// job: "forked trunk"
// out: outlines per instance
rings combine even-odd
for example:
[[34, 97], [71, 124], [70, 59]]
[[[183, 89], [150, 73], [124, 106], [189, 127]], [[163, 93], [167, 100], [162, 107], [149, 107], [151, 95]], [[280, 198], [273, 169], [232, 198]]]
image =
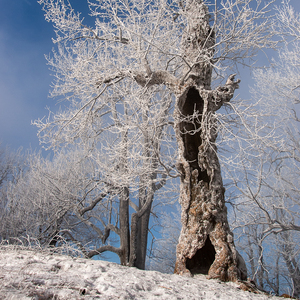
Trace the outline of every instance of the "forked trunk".
[[154, 194], [152, 190], [145, 195], [147, 195], [143, 202], [140, 202], [140, 208], [138, 212], [132, 214], [131, 221], [130, 251], [129, 266], [136, 267], [140, 269], [145, 269], [146, 254], [149, 223], [150, 216], [152, 203]]

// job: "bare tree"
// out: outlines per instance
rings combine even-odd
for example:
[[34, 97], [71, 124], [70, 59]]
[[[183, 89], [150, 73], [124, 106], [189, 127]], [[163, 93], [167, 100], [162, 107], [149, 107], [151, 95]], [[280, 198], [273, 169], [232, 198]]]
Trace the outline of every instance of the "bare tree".
[[4, 223], [12, 229], [10, 233], [10, 238], [23, 238], [29, 236], [38, 240], [41, 245], [57, 246], [61, 241], [67, 241], [80, 249], [85, 257], [91, 257], [107, 251], [111, 251], [122, 257], [117, 237], [121, 235], [119, 227], [119, 203], [116, 199], [121, 189], [118, 185], [117, 189], [106, 182], [102, 176], [101, 164], [100, 167], [92, 156], [88, 157], [83, 149], [63, 151], [56, 153], [53, 159], [45, 159], [40, 155], [32, 154], [27, 157], [27, 172], [23, 174], [13, 183], [8, 186], [8, 202], [6, 211], [7, 219]]
[[[24, 162], [26, 172], [20, 172], [14, 181], [9, 181], [6, 190], [7, 202], [3, 211], [6, 217], [2, 223], [8, 230], [7, 238], [12, 243], [18, 239], [26, 238], [30, 235], [30, 238], [39, 239], [42, 245], [44, 243], [48, 244], [51, 243], [52, 237], [56, 234], [54, 233], [59, 214], [65, 202], [58, 203], [60, 199], [57, 197], [58, 193], [56, 189], [49, 190], [45, 170], [47, 164], [48, 174], [52, 174], [50, 163], [46, 160], [42, 159], [41, 155], [28, 154]], [[44, 164], [45, 169], [41, 168]]]
[[1, 187], [6, 183], [4, 182], [12, 181], [14, 178], [14, 174], [19, 171], [22, 167], [23, 159], [21, 153], [21, 149], [16, 152], [14, 152], [7, 147], [6, 148], [2, 147], [2, 144], [0, 143], [1, 148], [0, 149], [0, 187]]
[[298, 183], [300, 162], [299, 143], [299, 91], [300, 83], [299, 78], [300, 46], [299, 42], [300, 34], [300, 15], [289, 5], [289, 1], [283, 1], [282, 6], [278, 7], [273, 30], [279, 34], [282, 43], [277, 57], [273, 59], [271, 67], [254, 72], [255, 85], [253, 89], [253, 97], [256, 102], [247, 108], [248, 113], [241, 118], [248, 129], [244, 136], [244, 142], [232, 144], [236, 154], [236, 161], [232, 160], [226, 168], [225, 176], [233, 185], [228, 184], [231, 198], [230, 202], [233, 206], [232, 223], [236, 233], [240, 235], [238, 244], [248, 256], [252, 280], [256, 281], [260, 288], [267, 289], [277, 294], [284, 293], [299, 297], [299, 241], [300, 223], [299, 214], [300, 196]]
[[[214, 24], [210, 27], [210, 18], [207, 5], [201, 1], [187, 1], [185, 8], [188, 22], [187, 28], [183, 36], [182, 47], [186, 55], [186, 60], [191, 63], [184, 89], [178, 93], [177, 99], [176, 122], [175, 130], [179, 147], [179, 157], [178, 168], [181, 172], [181, 186], [180, 203], [182, 207], [182, 229], [177, 248], [177, 258], [175, 268], [175, 273], [184, 274], [195, 274], [199, 273], [208, 274], [210, 278], [218, 278], [225, 281], [230, 280], [247, 279], [247, 274], [241, 257], [236, 251], [227, 219], [227, 211], [224, 198], [224, 190], [217, 152], [216, 141], [218, 130], [216, 111], [232, 99], [234, 92], [238, 87], [239, 80], [235, 81], [235, 75], [230, 75], [225, 84], [211, 91], [211, 84], [213, 68], [218, 66], [218, 62], [229, 55], [233, 60], [238, 52], [243, 60], [251, 50], [251, 44], [247, 49], [240, 45], [245, 42], [240, 35], [234, 42], [233, 35], [236, 28], [231, 31], [229, 39], [238, 46], [230, 55], [222, 48], [226, 42], [221, 32], [222, 16], [219, 24], [217, 8], [214, 17]], [[243, 21], [238, 26], [241, 33], [255, 28], [253, 21], [261, 16], [262, 12], [253, 11], [248, 15], [250, 7], [245, 3], [227, 3], [224, 8], [224, 16], [226, 16], [226, 22], [234, 16], [227, 16], [227, 10], [230, 6], [230, 14], [243, 13], [238, 17], [245, 17], [244, 12], [249, 17], [247, 26]], [[252, 37], [258, 42], [258, 48], [266, 45], [267, 38], [259, 24], [256, 28], [256, 35]], [[226, 54], [222, 59], [218, 55], [219, 46]], [[265, 30], [267, 23], [262, 23]]]
[[5, 240], [9, 238], [12, 234], [12, 228], [8, 226], [9, 218], [8, 212], [9, 208], [8, 193], [8, 187], [11, 182], [16, 182], [21, 174], [26, 171], [26, 165], [25, 165], [23, 156], [21, 154], [21, 150], [14, 152], [9, 149], [9, 147], [4, 148], [0, 148], [0, 215], [1, 219], [0, 232], [0, 239]]
[[[103, 184], [118, 190], [115, 194], [119, 203], [119, 219], [121, 263], [144, 268], [149, 218], [155, 194], [165, 185], [166, 179], [178, 176], [178, 172], [174, 169], [175, 161], [178, 155], [178, 168], [181, 175], [182, 232], [177, 252], [176, 273], [194, 273], [202, 269], [201, 252], [203, 248], [214, 253], [204, 267], [204, 273], [223, 280], [233, 280], [246, 276], [240, 273], [232, 235], [228, 226], [220, 168], [216, 152], [217, 118], [215, 111], [231, 99], [238, 84], [233, 75], [229, 76], [225, 85], [211, 89], [212, 76], [224, 75], [238, 64], [250, 64], [256, 50], [271, 46], [268, 20], [264, 19], [269, 5], [261, 5], [261, 1], [242, 0], [238, 1], [227, 0], [211, 6], [201, 0], [177, 1], [156, 0], [148, 2], [138, 0], [122, 1], [88, 1], [92, 16], [96, 19], [94, 27], [86, 25], [83, 18], [73, 10], [69, 1], [41, 0], [47, 21], [52, 21], [55, 26], [57, 49], [47, 60], [57, 76], [51, 96], [61, 97], [70, 104], [65, 110], [49, 114], [49, 119], [36, 121], [41, 142], [50, 144], [53, 148], [74, 143], [81, 144], [92, 153], [99, 157], [103, 179]], [[174, 149], [174, 135], [179, 145], [179, 154]], [[129, 223], [129, 205], [135, 210]], [[132, 199], [138, 199], [138, 204], [133, 203]]]

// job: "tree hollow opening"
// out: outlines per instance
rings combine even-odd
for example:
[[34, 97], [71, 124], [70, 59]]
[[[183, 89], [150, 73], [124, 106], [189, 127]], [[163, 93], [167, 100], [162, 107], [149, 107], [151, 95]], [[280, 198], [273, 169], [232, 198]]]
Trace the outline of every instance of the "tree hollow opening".
[[211, 265], [212, 265], [215, 259], [215, 255], [216, 253], [214, 247], [211, 242], [209, 236], [207, 236], [204, 246], [195, 253], [195, 254], [191, 259], [187, 258], [186, 263], [186, 267], [193, 275], [198, 274], [202, 274], [207, 275]]
[[181, 99], [179, 107], [180, 107], [181, 113], [183, 119], [180, 124], [181, 137], [184, 143], [184, 157], [189, 163], [192, 170], [198, 169], [198, 181], [204, 180], [202, 181], [209, 183], [210, 179], [208, 175], [206, 170], [201, 169], [198, 164], [198, 157], [199, 147], [202, 143], [201, 134], [201, 125], [204, 106], [204, 102], [197, 89], [193, 87], [188, 90], [188, 91], [182, 99]]

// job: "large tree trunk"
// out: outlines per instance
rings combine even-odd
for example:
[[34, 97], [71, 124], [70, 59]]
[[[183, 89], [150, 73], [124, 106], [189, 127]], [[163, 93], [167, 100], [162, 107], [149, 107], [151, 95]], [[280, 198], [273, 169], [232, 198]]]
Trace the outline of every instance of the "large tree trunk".
[[[182, 175], [181, 184], [180, 203], [182, 207], [182, 229], [177, 250], [175, 273], [207, 274], [212, 278], [218, 278], [222, 280], [232, 280], [245, 279], [246, 275], [241, 273], [238, 268], [238, 256], [233, 241], [233, 235], [230, 230], [227, 219], [227, 211], [224, 198], [224, 190], [215, 142], [217, 135], [214, 114], [214, 100], [213, 95], [218, 95], [217, 91], [212, 91], [199, 88], [195, 86], [189, 86], [178, 100], [178, 112], [180, 117], [176, 129], [180, 153], [178, 168]], [[192, 118], [193, 114], [197, 116]]]
[[212, 71], [210, 59], [213, 57], [214, 33], [209, 24], [209, 15], [206, 5], [200, 0], [189, 0], [185, 12], [188, 16], [189, 23], [185, 35], [183, 46], [187, 60], [192, 67], [188, 70], [184, 85], [177, 97], [177, 105], [175, 113], [176, 124], [175, 128], [179, 149], [179, 155], [178, 168], [182, 175], [181, 178], [180, 197], [179, 201], [182, 207], [182, 229], [177, 248], [177, 255], [175, 273], [182, 274], [208, 274], [210, 278], [218, 278], [224, 281], [231, 280], [246, 279], [245, 271], [241, 272], [238, 265], [240, 256], [236, 252], [233, 240], [233, 235], [230, 230], [227, 219], [227, 211], [224, 198], [224, 190], [215, 142], [217, 137], [215, 111], [232, 98], [234, 91], [238, 86], [238, 82], [234, 82], [234, 75], [230, 76], [225, 86], [219, 87], [215, 90], [211, 90], [211, 79]]

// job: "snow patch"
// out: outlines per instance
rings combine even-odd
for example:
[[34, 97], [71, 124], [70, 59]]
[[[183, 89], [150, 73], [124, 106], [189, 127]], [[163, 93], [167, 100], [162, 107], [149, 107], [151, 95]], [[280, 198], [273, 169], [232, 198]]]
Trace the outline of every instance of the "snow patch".
[[283, 299], [278, 297], [270, 296], [262, 293], [258, 294], [242, 291], [238, 283], [223, 283], [217, 280], [207, 280], [204, 275], [198, 275], [193, 278], [160, 273], [155, 271], [144, 271], [119, 265], [111, 262], [90, 260], [82, 258], [76, 258], [65, 255], [55, 254], [48, 251], [37, 251], [22, 249], [16, 249], [1, 247], [0, 252], [0, 299], [18, 300], [29, 299], [49, 300], [54, 299], [145, 299], [149, 300], [154, 299], [175, 300], [179, 299], [224, 300], [232, 299], [239, 300], [248, 300]]

